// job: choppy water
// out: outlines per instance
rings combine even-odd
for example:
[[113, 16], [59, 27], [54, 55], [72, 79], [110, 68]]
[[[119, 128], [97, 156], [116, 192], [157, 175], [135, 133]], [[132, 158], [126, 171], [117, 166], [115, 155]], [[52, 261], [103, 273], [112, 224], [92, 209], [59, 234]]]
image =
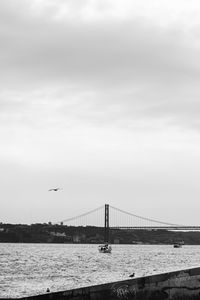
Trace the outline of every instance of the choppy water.
[[0, 244], [0, 298], [7, 297], [19, 297], [44, 293], [48, 287], [52, 292], [96, 284], [126, 279], [134, 272], [136, 277], [192, 267], [196, 266], [200, 266], [200, 246], [184, 246], [181, 248], [175, 248], [171, 245], [112, 245], [113, 250], [111, 254], [103, 254], [98, 252], [97, 245], [51, 244]]

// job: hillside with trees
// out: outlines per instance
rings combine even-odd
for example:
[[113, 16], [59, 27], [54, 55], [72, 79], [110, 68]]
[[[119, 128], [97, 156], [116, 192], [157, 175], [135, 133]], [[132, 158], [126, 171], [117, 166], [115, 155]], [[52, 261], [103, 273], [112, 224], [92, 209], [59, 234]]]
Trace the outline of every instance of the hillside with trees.
[[[82, 227], [60, 225], [44, 224], [33, 224], [29, 225], [23, 224], [6, 224], [0, 223], [0, 242], [3, 243], [89, 243], [98, 244], [104, 242], [104, 228], [90, 226]], [[111, 229], [109, 235], [110, 243], [114, 244], [172, 244], [177, 241], [183, 241], [187, 244], [194, 245], [200, 245], [200, 232], [179, 232], [163, 230], [137, 230]]]

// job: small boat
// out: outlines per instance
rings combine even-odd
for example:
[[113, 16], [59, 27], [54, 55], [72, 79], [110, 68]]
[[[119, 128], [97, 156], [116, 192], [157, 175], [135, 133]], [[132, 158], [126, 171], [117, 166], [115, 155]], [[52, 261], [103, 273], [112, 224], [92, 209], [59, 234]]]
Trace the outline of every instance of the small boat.
[[181, 248], [182, 246], [182, 244], [178, 243], [174, 243], [174, 246], [172, 247], [177, 248]]
[[181, 241], [176, 241], [174, 244], [174, 248], [180, 248], [184, 245], [184, 241], [183, 240]]
[[113, 248], [109, 245], [107, 244], [103, 244], [105, 245], [99, 245], [98, 249], [100, 253], [111, 253], [112, 249]]

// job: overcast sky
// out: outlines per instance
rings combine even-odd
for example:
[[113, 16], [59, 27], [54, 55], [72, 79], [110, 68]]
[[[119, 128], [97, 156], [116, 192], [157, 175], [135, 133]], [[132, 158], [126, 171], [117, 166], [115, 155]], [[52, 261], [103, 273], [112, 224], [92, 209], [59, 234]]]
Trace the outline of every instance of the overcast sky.
[[[0, 176], [1, 198], [0, 221], [10, 223], [19, 223], [54, 222], [83, 213], [106, 203], [133, 213], [172, 223], [200, 225], [200, 28], [200, 4], [197, 0], [33, 0], [0, 0]], [[48, 192], [48, 188], [63, 187], [60, 192]]]

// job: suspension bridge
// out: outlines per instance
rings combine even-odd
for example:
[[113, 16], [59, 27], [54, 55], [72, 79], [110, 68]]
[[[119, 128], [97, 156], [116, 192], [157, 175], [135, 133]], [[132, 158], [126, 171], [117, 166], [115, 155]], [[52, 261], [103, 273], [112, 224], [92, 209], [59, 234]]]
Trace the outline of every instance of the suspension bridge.
[[106, 204], [87, 212], [74, 217], [69, 218], [56, 223], [64, 224], [70, 226], [89, 226], [104, 227], [106, 233], [111, 229], [124, 229], [145, 230], [157, 230], [161, 229], [165, 230], [194, 231], [200, 231], [200, 226], [190, 226], [178, 224], [171, 223], [157, 220], [137, 215], [123, 210], [112, 206], [108, 204]]

